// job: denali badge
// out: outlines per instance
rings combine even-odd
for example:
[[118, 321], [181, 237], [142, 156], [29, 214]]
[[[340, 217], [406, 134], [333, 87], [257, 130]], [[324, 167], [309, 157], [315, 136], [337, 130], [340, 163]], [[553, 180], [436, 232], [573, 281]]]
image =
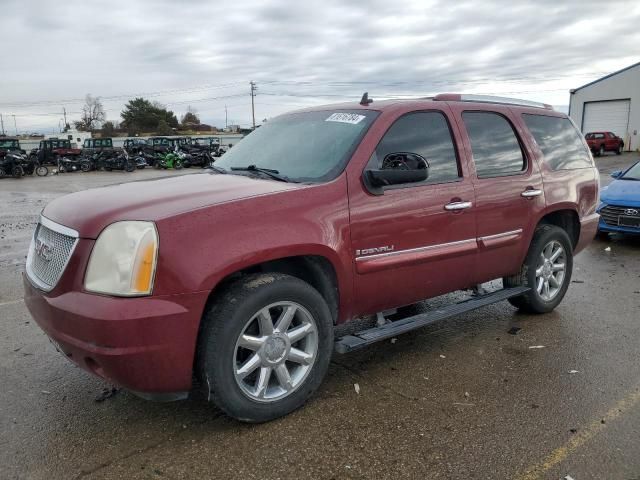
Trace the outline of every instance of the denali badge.
[[46, 243], [40, 239], [36, 239], [35, 246], [35, 254], [43, 260], [47, 262], [51, 261], [52, 248]]
[[638, 216], [639, 212], [638, 210], [631, 208], [629, 208], [624, 210], [624, 214], [626, 215], [633, 216]]
[[365, 249], [357, 249], [356, 252], [356, 256], [361, 256], [375, 254], [391, 252], [395, 249], [394, 245], [390, 245], [392, 246], [384, 246]]

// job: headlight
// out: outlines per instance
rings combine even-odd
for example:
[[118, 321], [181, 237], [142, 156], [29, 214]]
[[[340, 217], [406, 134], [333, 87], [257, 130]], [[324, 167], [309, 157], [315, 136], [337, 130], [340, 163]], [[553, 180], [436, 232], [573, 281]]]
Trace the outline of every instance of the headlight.
[[99, 236], [92, 251], [85, 277], [85, 289], [92, 292], [121, 296], [137, 296], [148, 295], [152, 292], [158, 253], [158, 236], [154, 223], [141, 221], [123, 221], [109, 225]]

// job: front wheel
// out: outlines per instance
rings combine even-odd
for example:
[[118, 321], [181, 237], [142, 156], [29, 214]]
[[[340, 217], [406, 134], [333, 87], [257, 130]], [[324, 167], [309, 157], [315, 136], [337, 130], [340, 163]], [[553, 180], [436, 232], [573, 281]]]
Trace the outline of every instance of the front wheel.
[[48, 168], [47, 167], [43, 165], [39, 165], [36, 169], [35, 171], [37, 176], [47, 176], [49, 172]]
[[210, 398], [231, 417], [248, 422], [265, 422], [285, 415], [302, 406], [320, 385], [327, 371], [333, 347], [333, 325], [328, 306], [317, 290], [298, 278], [278, 273], [251, 274], [238, 280], [220, 295], [205, 316], [198, 347], [198, 369], [203, 385], [207, 386]]
[[81, 164], [81, 171], [87, 173], [85, 172], [89, 172], [91, 169], [91, 164], [88, 162], [84, 162], [82, 163]]
[[14, 166], [12, 170], [12, 174], [13, 178], [20, 178], [24, 176], [25, 174], [24, 170], [21, 166], [17, 165], [18, 166]]
[[514, 276], [503, 278], [504, 287], [528, 286], [532, 289], [520, 296], [509, 299], [510, 303], [521, 310], [531, 313], [546, 313], [552, 311], [562, 300], [567, 290], [571, 278], [573, 262], [573, 251], [571, 241], [565, 230], [553, 225], [540, 225], [536, 229], [527, 255], [519, 273]]
[[597, 153], [596, 156], [601, 157], [605, 154], [605, 149], [604, 145], [601, 145], [599, 148]]

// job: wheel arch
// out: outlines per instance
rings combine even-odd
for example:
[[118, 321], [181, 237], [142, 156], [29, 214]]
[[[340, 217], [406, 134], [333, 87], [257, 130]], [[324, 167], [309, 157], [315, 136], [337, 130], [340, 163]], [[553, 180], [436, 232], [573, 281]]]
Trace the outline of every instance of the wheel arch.
[[558, 226], [567, 232], [571, 240], [573, 249], [576, 250], [580, 236], [580, 231], [581, 227], [578, 212], [573, 208], [565, 206], [549, 211], [545, 211], [538, 221], [536, 226], [545, 224]]

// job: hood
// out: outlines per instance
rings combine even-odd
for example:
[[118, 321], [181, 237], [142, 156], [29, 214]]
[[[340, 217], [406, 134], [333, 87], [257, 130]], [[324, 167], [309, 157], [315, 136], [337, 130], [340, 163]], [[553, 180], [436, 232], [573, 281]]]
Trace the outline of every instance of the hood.
[[614, 180], [607, 188], [602, 190], [601, 195], [601, 200], [606, 203], [614, 203], [626, 206], [640, 206], [640, 181], [628, 180]]
[[95, 239], [106, 226], [114, 222], [124, 220], [144, 220], [155, 221], [204, 207], [304, 187], [304, 185], [259, 179], [239, 175], [203, 173], [132, 182], [82, 191], [63, 196], [49, 203], [43, 211], [43, 215], [53, 221], [78, 231], [81, 237]]

